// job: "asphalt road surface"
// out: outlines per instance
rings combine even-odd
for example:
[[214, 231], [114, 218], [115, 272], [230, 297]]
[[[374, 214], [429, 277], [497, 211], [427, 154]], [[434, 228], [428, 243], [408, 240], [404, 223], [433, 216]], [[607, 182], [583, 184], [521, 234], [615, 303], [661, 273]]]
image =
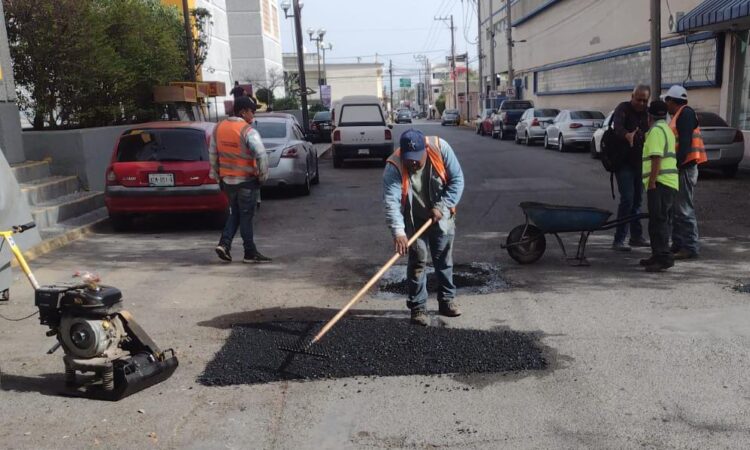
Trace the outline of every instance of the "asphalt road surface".
[[[587, 251], [591, 267], [569, 267], [554, 239], [548, 239], [546, 254], [535, 265], [519, 266], [499, 247], [510, 229], [524, 221], [518, 202], [530, 201], [617, 208], [609, 193], [609, 177], [587, 153], [559, 153], [476, 136], [472, 130], [422, 122], [413, 126], [450, 141], [462, 164], [468, 184], [459, 208], [455, 256], [456, 264], [483, 264], [498, 268], [511, 288], [486, 294], [468, 291], [458, 295], [464, 314], [457, 319], [433, 318], [433, 326], [502, 332], [510, 331], [533, 337], [545, 356], [546, 369], [473, 375], [403, 375], [207, 386], [198, 381], [230, 339], [233, 326], [264, 322], [325, 320], [347, 301], [392, 253], [381, 205], [381, 164], [358, 162], [333, 170], [329, 154], [321, 160], [321, 184], [306, 198], [280, 192], [266, 193], [256, 224], [257, 246], [275, 262], [266, 266], [220, 263], [212, 250], [220, 234], [196, 218], [145, 219], [130, 233], [116, 234], [106, 227], [85, 239], [33, 261], [32, 266], [43, 283], [67, 279], [75, 270], [90, 269], [124, 292], [126, 306], [160, 346], [175, 348], [182, 363], [172, 379], [115, 404], [60, 396], [62, 356], [44, 354], [53, 342], [34, 318], [23, 322], [0, 322], [0, 446], [6, 448], [491, 448], [748, 448], [750, 444], [750, 319], [750, 297], [730, 287], [750, 277], [750, 221], [747, 214], [748, 173], [730, 181], [710, 174], [700, 178], [697, 197], [704, 247], [701, 260], [681, 263], [664, 274], [645, 274], [636, 262], [648, 252], [615, 253], [610, 250], [612, 231], [593, 234]], [[403, 297], [372, 295], [353, 308], [353, 320], [369, 317], [407, 320]], [[32, 290], [17, 275], [10, 304], [0, 305], [0, 314], [15, 318], [33, 312]], [[358, 337], [356, 324], [347, 323], [351, 355], [381, 348], [371, 332]], [[247, 338], [239, 355], [263, 350]], [[565, 243], [572, 252], [578, 237], [564, 235]], [[241, 257], [239, 236], [233, 254]], [[396, 137], [408, 126], [396, 126]], [[434, 296], [428, 306], [436, 310]]]

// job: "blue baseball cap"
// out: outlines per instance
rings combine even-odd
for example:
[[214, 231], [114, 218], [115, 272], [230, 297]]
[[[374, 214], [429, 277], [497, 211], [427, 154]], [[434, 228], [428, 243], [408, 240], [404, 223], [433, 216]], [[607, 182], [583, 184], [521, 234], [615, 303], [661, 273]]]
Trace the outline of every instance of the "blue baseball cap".
[[425, 146], [425, 137], [423, 133], [415, 129], [409, 129], [402, 134], [400, 138], [401, 158], [405, 160], [409, 160], [420, 161], [424, 158], [426, 149]]

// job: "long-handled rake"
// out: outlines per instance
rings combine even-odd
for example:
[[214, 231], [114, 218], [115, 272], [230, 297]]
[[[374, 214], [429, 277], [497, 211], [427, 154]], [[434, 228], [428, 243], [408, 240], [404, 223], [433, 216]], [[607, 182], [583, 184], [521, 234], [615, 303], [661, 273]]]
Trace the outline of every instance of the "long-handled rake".
[[[323, 351], [316, 351], [311, 349], [313, 345], [317, 344], [334, 325], [345, 315], [347, 311], [363, 297], [384, 274], [400, 257], [399, 253], [395, 253], [367, 283], [357, 293], [333, 318], [331, 318], [311, 340], [303, 341], [295, 345], [279, 347], [281, 350], [291, 352], [321, 357], [328, 357], [329, 355]], [[408, 240], [407, 247], [408, 248], [427, 231], [434, 221], [428, 221]]]

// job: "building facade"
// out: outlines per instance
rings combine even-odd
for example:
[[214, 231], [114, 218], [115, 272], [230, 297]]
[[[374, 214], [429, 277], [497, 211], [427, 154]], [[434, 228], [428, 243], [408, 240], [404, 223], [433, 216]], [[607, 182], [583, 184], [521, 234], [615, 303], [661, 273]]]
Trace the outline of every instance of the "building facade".
[[[539, 106], [566, 108], [593, 108], [607, 113], [620, 102], [629, 98], [629, 92], [637, 83], [650, 84], [650, 2], [646, 0], [515, 0], [511, 4], [513, 80], [508, 80], [507, 23], [505, 0], [479, 0], [480, 37], [482, 50], [483, 94], [485, 99], [510, 88], [517, 97], [532, 100]], [[684, 85], [688, 90], [691, 104], [701, 109], [718, 113], [732, 123], [740, 125], [741, 110], [749, 101], [735, 105], [734, 97], [742, 92], [737, 83], [744, 57], [739, 51], [747, 48], [747, 32], [726, 31], [738, 22], [727, 23], [725, 27], [702, 27], [680, 28], [691, 12], [707, 5], [750, 3], [731, 0], [670, 0], [669, 4], [662, 2], [661, 20], [662, 76], [663, 90], [674, 84]], [[493, 86], [493, 78], [499, 81]]]
[[[383, 63], [361, 63], [341, 64], [321, 63], [319, 73], [317, 53], [309, 53], [304, 56], [305, 75], [307, 87], [315, 92], [309, 96], [310, 100], [320, 100], [320, 90], [316, 80], [324, 79], [331, 88], [331, 101], [335, 102], [345, 96], [356, 95], [370, 95], [375, 96], [384, 101]], [[286, 53], [283, 58], [285, 79], [290, 80], [293, 89], [298, 88], [298, 65], [296, 53]]]

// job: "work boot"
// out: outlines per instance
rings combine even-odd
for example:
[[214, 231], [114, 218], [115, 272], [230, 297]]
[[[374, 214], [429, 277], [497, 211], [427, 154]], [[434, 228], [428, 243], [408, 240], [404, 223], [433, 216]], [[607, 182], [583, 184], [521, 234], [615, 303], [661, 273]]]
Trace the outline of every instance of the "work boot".
[[641, 259], [639, 262], [639, 265], [645, 267], [646, 267], [655, 263], [656, 261], [653, 256], [645, 259]]
[[644, 237], [640, 237], [635, 239], [631, 238], [629, 241], [629, 245], [632, 247], [650, 247], [650, 243], [643, 238]]
[[698, 253], [683, 249], [676, 252], [674, 252], [673, 256], [675, 260], [682, 260], [693, 259], [698, 258]]
[[411, 311], [411, 316], [410, 320], [411, 324], [423, 326], [425, 327], [429, 325], [429, 318], [424, 310], [420, 309], [415, 309]]
[[445, 303], [439, 303], [439, 314], [443, 316], [450, 317], [457, 317], [462, 314], [460, 310], [454, 302], [449, 302]]
[[662, 272], [674, 266], [674, 262], [668, 262], [655, 260], [652, 264], [646, 266], [645, 271], [652, 273], [658, 272]]
[[243, 261], [245, 263], [271, 263], [272, 259], [263, 255], [256, 250], [255, 252], [249, 253], [246, 252]]
[[231, 262], [232, 260], [231, 254], [228, 248], [223, 245], [219, 244], [215, 249], [215, 250], [217, 254], [220, 259], [226, 262]]
[[616, 251], [625, 252], [630, 252], [632, 248], [623, 242], [616, 242], [612, 244], [612, 249]]

